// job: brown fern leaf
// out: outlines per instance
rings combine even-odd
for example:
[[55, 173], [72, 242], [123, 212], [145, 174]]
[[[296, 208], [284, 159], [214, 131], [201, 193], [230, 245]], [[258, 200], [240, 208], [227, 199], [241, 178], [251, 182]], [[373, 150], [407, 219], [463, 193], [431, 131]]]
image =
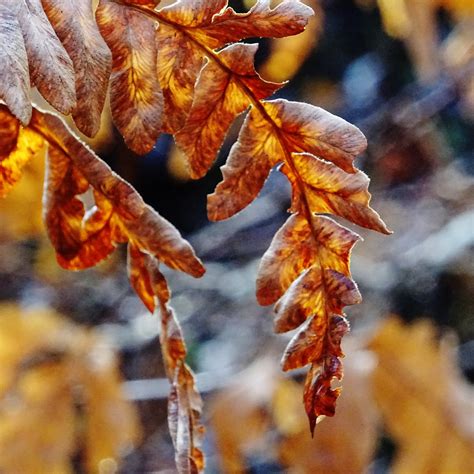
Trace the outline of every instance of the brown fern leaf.
[[[202, 177], [211, 165], [234, 118], [250, 106], [250, 110], [223, 171], [223, 180], [208, 199], [208, 214], [213, 221], [228, 218], [248, 205], [259, 193], [272, 167], [278, 165], [293, 186], [292, 210], [294, 214], [274, 243], [277, 256], [286, 255], [286, 259], [268, 256], [263, 259], [258, 278], [258, 299], [263, 304], [277, 303], [276, 329], [283, 332], [304, 324], [287, 348], [282, 364], [286, 370], [311, 364], [305, 391], [305, 403], [312, 431], [319, 415], [333, 415], [339, 390], [331, 388], [333, 378], [342, 379], [340, 339], [349, 328], [342, 311], [345, 305], [360, 302], [360, 295], [349, 273], [349, 253], [357, 238], [353, 233], [319, 214], [335, 214], [359, 225], [385, 233], [390, 233], [379, 215], [369, 206], [368, 177], [354, 167], [353, 160], [366, 148], [366, 139], [356, 127], [318, 107], [284, 100], [265, 101], [280, 85], [264, 82], [255, 71], [253, 64], [255, 46], [231, 45], [219, 51], [225, 45], [250, 36], [285, 36], [302, 31], [312, 11], [298, 2], [283, 2], [272, 11], [268, 1], [260, 1], [246, 14], [236, 14], [223, 0], [183, 0], [160, 10], [136, 5], [132, 7], [160, 23], [157, 35], [158, 49], [164, 52], [158, 63], [159, 77], [164, 92], [165, 112], [171, 117], [164, 129], [175, 134], [176, 142], [186, 153], [192, 177]], [[180, 70], [187, 60], [192, 66], [185, 75]], [[204, 57], [208, 61], [201, 70]]]
[[90, 137], [94, 136], [99, 130], [101, 114], [105, 101], [111, 69], [112, 60], [110, 51], [101, 36], [94, 18], [91, 2], [87, 0], [41, 0], [45, 13], [73, 63], [75, 75], [75, 85], [77, 104], [72, 113], [75, 122], [80, 131]]
[[60, 112], [69, 114], [75, 105], [74, 70], [69, 56], [56, 35], [43, 10], [40, 0], [7, 0], [0, 5], [0, 22], [2, 26], [0, 33], [0, 98], [4, 100], [16, 116], [26, 125], [31, 117], [31, 101], [29, 96], [30, 86], [36, 86], [45, 99]]
[[[208, 206], [209, 217], [213, 220], [220, 220], [230, 217], [253, 201], [260, 191], [272, 167], [280, 163], [286, 163], [282, 171], [292, 180], [295, 175], [292, 169], [294, 160], [290, 154], [305, 152], [313, 155], [314, 167], [308, 166], [308, 175], [313, 167], [324, 168], [327, 177], [338, 174], [332, 181], [336, 182], [340, 179], [350, 184], [343, 190], [334, 189], [322, 179], [314, 184], [313, 189], [327, 190], [326, 195], [334, 191], [344, 194], [348, 191], [354, 194], [355, 201], [368, 201], [369, 195], [365, 190], [369, 180], [360, 172], [354, 177], [355, 170], [353, 163], [354, 157], [366, 148], [366, 139], [358, 129], [342, 119], [312, 105], [278, 99], [273, 101], [263, 102], [252, 108], [243, 125], [237, 143], [233, 146], [226, 164], [222, 169], [224, 179], [218, 186], [214, 194], [209, 197]], [[376, 221], [376, 216], [363, 202], [361, 212], [367, 214], [367, 220]], [[329, 162], [318, 160], [315, 156], [323, 158]], [[294, 185], [295, 201], [297, 196], [297, 189]], [[298, 164], [305, 159], [297, 157]], [[330, 209], [319, 212], [335, 212]], [[383, 224], [377, 223], [378, 227], [383, 228]], [[248, 180], [250, 174], [254, 179]], [[346, 212], [341, 207], [340, 212]], [[365, 218], [361, 216], [360, 222]]]
[[[95, 265], [110, 254], [118, 243], [127, 242], [134, 242], [140, 249], [153, 255], [171, 268], [182, 270], [194, 276], [202, 276], [204, 269], [191, 247], [179, 234], [177, 230], [150, 207], [145, 204], [139, 194], [126, 182], [117, 175], [85, 145], [75, 138], [59, 118], [51, 114], [35, 112], [30, 128], [45, 137], [49, 144], [47, 163], [47, 185], [45, 186], [44, 211], [46, 225], [51, 240], [58, 254], [58, 261], [63, 267], [71, 269], [82, 269]], [[90, 211], [86, 212], [78, 196], [88, 190], [90, 185], [94, 193], [95, 205]]]
[[169, 304], [171, 294], [164, 277], [159, 269], [157, 260], [150, 255], [144, 253], [131, 242], [128, 247], [128, 266], [130, 279], [136, 291], [146, 306], [152, 311], [157, 307], [161, 320], [160, 340], [165, 368], [171, 385], [171, 390], [168, 403], [168, 423], [175, 450], [176, 465], [179, 473], [195, 473], [202, 472], [204, 468], [204, 458], [201, 447], [204, 430], [200, 420], [202, 408], [202, 400], [196, 389], [194, 377], [192, 372], [185, 362], [187, 352], [179, 322]]
[[225, 69], [221, 65], [214, 62], [208, 62], [201, 71], [197, 84], [193, 104], [186, 123], [175, 136], [176, 142], [185, 153], [189, 160], [191, 177], [199, 178], [206, 174], [213, 162], [235, 117], [246, 110], [251, 104], [251, 99], [244, 89], [249, 89], [256, 98], [262, 99], [272, 95], [282, 84], [271, 83], [262, 80], [254, 69], [254, 56], [258, 45], [236, 44], [219, 51], [218, 56]]
[[305, 389], [305, 404], [312, 432], [318, 415], [333, 415], [338, 391], [333, 391], [330, 385], [333, 377], [342, 378], [342, 373], [339, 358], [342, 354], [340, 347], [340, 339], [349, 328], [342, 311], [343, 306], [360, 303], [361, 299], [357, 286], [350, 277], [349, 262], [351, 249], [360, 237], [327, 217], [314, 215], [309, 223], [304, 215], [297, 213], [292, 215], [276, 235], [270, 247], [262, 259], [257, 280], [257, 298], [262, 305], [276, 303], [275, 331], [283, 333], [302, 325], [290, 342], [282, 360], [283, 370], [290, 370], [311, 364]]
[[[298, 1], [285, 1], [273, 9], [269, 9], [269, 0], [259, 0], [247, 14], [237, 14], [227, 6], [227, 0], [183, 0], [158, 10], [142, 8], [141, 11], [156, 19], [160, 25], [156, 36], [159, 52], [158, 73], [165, 100], [165, 123], [162, 130], [173, 134], [184, 126], [192, 105], [195, 85], [205, 57], [213, 54], [214, 50], [244, 38], [255, 37], [282, 37], [302, 32], [313, 10]], [[243, 53], [241, 49], [236, 49], [234, 58]], [[226, 52], [227, 61], [231, 60], [229, 51]]]
[[[44, 202], [44, 217], [49, 236], [56, 250], [59, 263], [65, 268], [77, 270], [95, 265], [110, 254], [118, 243], [130, 242], [172, 268], [186, 272], [196, 277], [204, 274], [204, 268], [191, 247], [173, 226], [147, 205], [133, 187], [113, 172], [106, 164], [75, 136], [58, 117], [53, 114], [34, 109], [31, 124], [26, 128], [14, 124], [18, 121], [4, 106], [0, 106], [1, 127], [9, 132], [0, 133], [1, 137], [16, 133], [16, 145], [10, 145], [11, 151], [1, 162], [9, 164], [9, 169], [1, 174], [2, 180], [0, 187], [6, 193], [13, 180], [19, 179], [22, 165], [44, 144], [48, 144], [47, 169]], [[86, 212], [84, 205], [79, 196], [90, 189], [94, 192], [95, 205]]]
[[248, 88], [240, 87], [252, 100], [252, 106], [226, 164], [222, 169], [224, 179], [208, 199], [208, 214], [211, 219], [218, 220], [230, 217], [250, 203], [259, 193], [272, 167], [280, 164], [280, 171], [288, 177], [293, 191], [291, 211], [293, 215], [277, 235], [261, 264], [257, 281], [257, 296], [261, 304], [271, 304], [277, 301], [275, 327], [278, 332], [292, 330], [302, 324], [301, 328], [290, 342], [282, 361], [283, 370], [295, 369], [311, 364], [304, 392], [305, 405], [312, 433], [319, 415], [334, 415], [336, 401], [341, 388], [332, 388], [333, 379], [342, 379], [341, 349], [340, 341], [349, 328], [343, 313], [344, 306], [361, 302], [356, 284], [350, 279], [349, 262], [350, 250], [358, 238], [355, 234], [320, 214], [335, 214], [364, 227], [384, 233], [390, 233], [378, 214], [370, 207], [369, 180], [365, 174], [353, 167], [353, 161], [366, 147], [365, 137], [357, 128], [342, 119], [314, 106], [284, 100], [262, 101]]
[[102, 35], [111, 49], [113, 58], [112, 72], [110, 88], [112, 117], [115, 124], [123, 136], [128, 147], [138, 154], [145, 154], [152, 149], [159, 135], [162, 121], [163, 97], [157, 75], [157, 49], [155, 37], [156, 22], [142, 14], [132, 9], [109, 0], [101, 0], [95, 15]]
[[[170, 292], [165, 279], [159, 269], [159, 262], [197, 277], [204, 273], [204, 268], [191, 247], [173, 226], [147, 205], [133, 188], [116, 174], [69, 130], [60, 118], [53, 114], [34, 109], [30, 126], [22, 127], [6, 106], [0, 104], [0, 144], [2, 148], [2, 160], [0, 164], [0, 191], [5, 195], [20, 175], [22, 167], [37, 149], [47, 145], [47, 159], [44, 204], [44, 218], [49, 237], [56, 251], [58, 262], [65, 268], [77, 270], [95, 265], [110, 254], [119, 243], [128, 243], [128, 268], [131, 285], [152, 313], [158, 306], [162, 328], [160, 335], [165, 366], [172, 388], [169, 400], [169, 424], [176, 450], [176, 461], [180, 473], [201, 472], [204, 466], [204, 459], [200, 446], [204, 430], [200, 422], [201, 400], [195, 386], [193, 374], [185, 362], [186, 350], [180, 326], [169, 304]], [[80, 196], [91, 189], [93, 194], [95, 205], [86, 211]]]

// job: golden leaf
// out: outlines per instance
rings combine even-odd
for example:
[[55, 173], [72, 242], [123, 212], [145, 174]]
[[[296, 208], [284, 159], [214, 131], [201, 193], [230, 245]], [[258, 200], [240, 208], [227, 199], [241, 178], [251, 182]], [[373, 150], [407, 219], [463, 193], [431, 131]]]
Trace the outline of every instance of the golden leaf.
[[4, 106], [0, 104], [0, 114], [1, 140], [3, 145], [0, 160], [0, 197], [5, 197], [20, 179], [22, 175], [24, 166], [42, 149], [44, 143], [43, 139], [28, 129], [20, 127], [18, 121]]
[[[43, 146], [35, 155], [23, 168], [20, 181], [16, 183], [12, 190], [8, 192], [7, 196], [0, 199], [0, 218], [2, 225], [0, 232], [0, 237], [5, 239], [14, 240], [18, 240], [38, 238], [44, 234], [44, 227], [42, 217], [42, 202], [41, 198], [43, 190], [44, 162], [45, 149]], [[55, 271], [58, 268], [54, 260]]]
[[110, 88], [112, 117], [115, 124], [123, 136], [128, 147], [138, 154], [145, 154], [153, 148], [159, 134], [162, 121], [163, 97], [156, 73], [157, 69], [157, 49], [155, 39], [156, 23], [142, 14], [113, 1], [101, 0], [96, 12], [96, 16], [99, 28], [112, 52], [113, 62]]
[[[349, 173], [354, 173], [353, 159], [366, 148], [366, 139], [358, 129], [344, 120], [312, 105], [278, 99], [274, 101], [265, 102], [259, 107], [252, 108], [241, 130], [237, 143], [233, 146], [226, 164], [222, 169], [224, 179], [208, 199], [208, 214], [210, 219], [215, 220], [226, 219], [241, 210], [257, 196], [271, 168], [278, 163], [287, 163], [292, 160], [291, 153], [307, 152], [331, 162]], [[290, 180], [293, 179], [294, 170], [290, 175]]]
[[414, 472], [439, 474], [450, 473], [468, 473], [474, 470], [473, 454], [474, 446], [473, 414], [474, 410], [474, 391], [460, 375], [455, 361], [453, 344], [447, 340], [437, 343], [435, 327], [429, 321], [420, 321], [409, 326], [394, 318], [390, 318], [382, 326], [376, 334], [369, 346], [378, 356], [378, 363], [373, 378], [375, 398], [379, 405], [389, 432], [399, 447], [392, 469], [395, 474], [410, 473]]
[[[331, 213], [345, 218], [361, 226], [387, 234], [391, 233], [378, 215], [369, 205], [371, 196], [368, 191], [369, 179], [361, 170], [351, 174], [346, 173], [331, 163], [322, 160], [308, 153], [293, 154], [293, 165], [305, 189], [305, 200], [310, 211], [314, 213]], [[293, 209], [301, 209], [303, 205], [301, 201], [301, 191], [295, 186], [296, 190], [293, 195]], [[293, 174], [286, 165], [282, 171], [286, 174]], [[291, 177], [290, 182], [295, 178]]]
[[270, 83], [262, 80], [254, 69], [254, 56], [257, 49], [257, 45], [234, 44], [220, 51], [218, 55], [221, 61], [222, 65], [209, 62], [203, 68], [196, 84], [193, 104], [183, 128], [175, 136], [177, 144], [187, 155], [192, 178], [199, 178], [206, 174], [214, 160], [223, 142], [229, 128], [236, 116], [246, 110], [251, 103], [249, 96], [241, 90], [243, 86], [250, 90], [260, 100], [274, 93], [282, 84]]
[[358, 235], [327, 217], [321, 216], [313, 216], [311, 223], [316, 230], [318, 237], [317, 241], [311, 227], [303, 215], [296, 213], [291, 216], [275, 236], [269, 248], [262, 258], [257, 276], [257, 297], [260, 304], [269, 305], [277, 301], [294, 281], [305, 269], [315, 266], [320, 270], [331, 269], [350, 277], [349, 266], [350, 253], [353, 247], [360, 238]]
[[[124, 400], [116, 358], [92, 332], [81, 329], [48, 310], [21, 310], [13, 305], [3, 304], [0, 308], [0, 358], [2, 369], [0, 373], [0, 469], [5, 472], [20, 472], [26, 474], [41, 472], [73, 472], [73, 459], [80, 446], [83, 459], [83, 468], [89, 472], [99, 472], [99, 464], [106, 459], [112, 459], [117, 465], [124, 450], [129, 449], [138, 437], [137, 416], [132, 406]], [[76, 407], [80, 403], [84, 404], [83, 413], [79, 414]]]
[[[142, 250], [155, 256], [171, 268], [182, 270], [196, 276], [201, 276], [205, 270], [189, 245], [180, 235], [177, 230], [150, 207], [145, 204], [137, 192], [126, 182], [117, 175], [85, 145], [73, 136], [61, 120], [55, 116], [50, 114], [35, 112], [31, 127], [46, 138], [49, 144], [47, 166], [48, 170], [47, 175], [48, 184], [45, 188], [45, 219], [49, 235], [57, 251], [60, 264], [66, 268], [75, 269], [86, 268], [95, 264], [107, 256], [118, 243], [132, 241]], [[77, 196], [85, 192], [90, 185], [93, 189], [96, 206], [88, 214]]]
[[297, 1], [283, 3], [274, 9], [270, 9], [268, 0], [261, 0], [246, 14], [237, 14], [227, 4], [227, 0], [182, 0], [151, 14], [161, 24], [157, 34], [157, 39], [160, 56], [158, 67], [160, 82], [162, 86], [165, 100], [165, 120], [164, 131], [175, 133], [184, 125], [193, 101], [194, 86], [205, 57], [215, 54], [213, 50], [247, 37], [277, 37], [297, 34], [303, 30], [313, 10]]

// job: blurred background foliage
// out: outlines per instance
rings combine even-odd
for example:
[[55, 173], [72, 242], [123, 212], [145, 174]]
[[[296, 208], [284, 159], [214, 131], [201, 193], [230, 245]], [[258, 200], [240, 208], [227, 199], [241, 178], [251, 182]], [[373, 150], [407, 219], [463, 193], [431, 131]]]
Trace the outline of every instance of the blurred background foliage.
[[[473, 473], [474, 409], [471, 383], [474, 379], [474, 210], [474, 3], [470, 0], [306, 0], [317, 13], [305, 34], [282, 41], [261, 41], [257, 68], [267, 80], [291, 80], [278, 96], [316, 104], [358, 125], [368, 138], [369, 148], [358, 164], [371, 176], [374, 206], [395, 233], [389, 238], [356, 229], [366, 240], [353, 251], [353, 273], [365, 300], [348, 311], [353, 330], [346, 343], [346, 376], [336, 418], [321, 421], [312, 441], [303, 411], [299, 373], [284, 376], [277, 364], [288, 337], [273, 335], [271, 309], [258, 307], [253, 292], [258, 261], [285, 217], [289, 202], [289, 187], [277, 172], [273, 172], [260, 198], [239, 215], [226, 222], [209, 225], [205, 213], [206, 195], [214, 189], [235, 134], [231, 132], [216, 166], [202, 181], [190, 181], [182, 157], [168, 136], [160, 137], [153, 152], [142, 158], [130, 154], [104, 113], [102, 132], [92, 145], [121, 175], [133, 183], [144, 198], [184, 233], [206, 264], [208, 271], [201, 281], [166, 272], [174, 292], [172, 302], [183, 325], [189, 347], [190, 361], [206, 399], [208, 472], [293, 473]], [[124, 270], [125, 255], [118, 252], [97, 269], [76, 274], [59, 269], [41, 224], [42, 160], [38, 156], [10, 196], [0, 202], [0, 362], [0, 471], [9, 473], [66, 472], [174, 472], [173, 452], [166, 424], [166, 386], [158, 343], [158, 323], [131, 292]], [[253, 1], [231, 2], [236, 10], [245, 11]]]

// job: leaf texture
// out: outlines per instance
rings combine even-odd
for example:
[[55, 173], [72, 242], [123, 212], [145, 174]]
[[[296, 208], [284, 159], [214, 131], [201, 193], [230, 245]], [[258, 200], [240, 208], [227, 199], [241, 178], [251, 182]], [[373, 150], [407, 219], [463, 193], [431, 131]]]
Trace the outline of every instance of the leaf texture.
[[72, 113], [75, 123], [81, 132], [90, 137], [96, 135], [100, 126], [101, 113], [104, 106], [111, 69], [111, 53], [101, 35], [95, 21], [91, 3], [87, 0], [41, 0], [44, 9], [47, 16], [73, 63], [75, 74], [75, 84], [77, 104]]
[[[4, 195], [14, 182], [20, 178], [22, 165], [44, 144], [48, 144], [47, 170], [44, 200], [44, 217], [50, 238], [57, 251], [58, 261], [63, 267], [76, 270], [90, 267], [107, 257], [119, 243], [130, 242], [172, 268], [181, 270], [195, 276], [202, 276], [204, 268], [189, 244], [182, 238], [177, 230], [150, 207], [145, 204], [134, 188], [116, 174], [69, 130], [57, 116], [35, 109], [30, 127], [25, 128], [18, 126], [17, 119], [3, 105], [0, 110], [2, 131], [1, 135], [10, 146], [11, 152], [2, 159], [1, 188]], [[95, 206], [86, 211], [80, 196], [90, 189], [94, 192]]]
[[[257, 298], [261, 304], [275, 304], [275, 331], [284, 332], [300, 327], [288, 345], [282, 360], [283, 370], [296, 369], [310, 364], [304, 391], [305, 406], [312, 433], [320, 415], [332, 416], [335, 412], [335, 405], [341, 389], [332, 387], [334, 379], [341, 380], [343, 376], [340, 341], [350, 328], [343, 311], [344, 306], [360, 303], [361, 299], [358, 289], [350, 274], [349, 263], [351, 248], [360, 237], [321, 214], [333, 214], [366, 228], [389, 234], [389, 230], [376, 212], [370, 207], [369, 180], [365, 174], [354, 167], [354, 159], [366, 148], [366, 139], [359, 129], [342, 119], [314, 106], [280, 99], [263, 102], [250, 88], [239, 85], [241, 92], [250, 98], [251, 108], [222, 172], [223, 180], [208, 198], [208, 215], [213, 221], [229, 218], [252, 202], [260, 191], [271, 169], [277, 165], [282, 173], [287, 176], [292, 188], [291, 217], [275, 237], [268, 251], [262, 259], [257, 279]], [[222, 62], [217, 54], [211, 57], [219, 66]]]
[[101, 32], [112, 52], [113, 62], [110, 88], [112, 116], [115, 124], [123, 136], [128, 147], [138, 154], [145, 154], [153, 148], [159, 134], [162, 121], [163, 97], [157, 75], [157, 49], [155, 39], [156, 24], [150, 19], [138, 12], [109, 0], [101, 0], [96, 13], [97, 22]]
[[199, 178], [206, 174], [223, 142], [229, 128], [236, 116], [246, 110], [251, 103], [251, 99], [241, 88], [248, 88], [259, 100], [271, 95], [282, 85], [264, 81], [259, 77], [254, 68], [254, 56], [258, 45], [235, 44], [228, 47], [219, 52], [218, 56], [222, 64], [208, 62], [202, 70], [196, 85], [196, 90], [192, 107], [188, 119], [183, 127], [175, 136], [177, 143], [189, 158], [192, 178]]
[[[350, 181], [354, 172], [353, 161], [356, 155], [362, 152], [366, 146], [366, 139], [358, 129], [344, 120], [312, 105], [278, 99], [274, 101], [263, 102], [261, 106], [252, 108], [241, 130], [237, 143], [233, 146], [226, 164], [222, 170], [224, 179], [209, 198], [208, 205], [208, 215], [213, 220], [220, 220], [230, 217], [253, 201], [260, 191], [271, 168], [277, 164], [293, 161], [288, 154], [306, 152], [331, 162], [325, 167], [327, 175], [336, 174]], [[357, 180], [363, 188], [369, 181]], [[306, 159], [298, 158], [299, 163]], [[248, 176], [253, 176], [252, 183]], [[359, 171], [361, 178], [365, 175]], [[294, 173], [289, 172], [291, 179]]]
[[[131, 241], [136, 243], [141, 249], [155, 256], [171, 268], [182, 270], [194, 276], [201, 276], [204, 270], [189, 244], [181, 238], [177, 230], [150, 207], [146, 205], [136, 191], [116, 174], [89, 149], [73, 136], [61, 120], [51, 114], [38, 114], [34, 116], [33, 128], [46, 136], [50, 144], [47, 168], [47, 184], [44, 198], [45, 208], [45, 219], [50, 237], [58, 253], [59, 263], [66, 268], [79, 269], [91, 267], [109, 255], [118, 243]], [[95, 206], [87, 212], [77, 196], [87, 191], [90, 185], [94, 192]]]
[[297, 213], [292, 215], [276, 235], [270, 247], [262, 259], [257, 277], [257, 297], [260, 303], [266, 305], [276, 302], [275, 331], [285, 332], [301, 326], [288, 345], [282, 360], [283, 370], [290, 370], [311, 364], [305, 387], [305, 405], [312, 432], [319, 415], [333, 415], [339, 390], [330, 388], [333, 377], [342, 378], [340, 339], [350, 328], [344, 316], [343, 306], [360, 303], [361, 299], [357, 286], [350, 277], [349, 261], [352, 248], [359, 238], [356, 234], [324, 216], [312, 215], [310, 223], [303, 215]]
[[29, 95], [30, 81], [26, 51], [18, 19], [14, 12], [9, 9], [7, 5], [0, 4], [0, 23], [2, 27], [0, 30], [0, 98], [5, 102], [16, 117], [20, 119], [23, 124], [27, 124], [31, 117], [31, 107]]
[[56, 35], [44, 11], [40, 0], [24, 0], [16, 1], [8, 0], [9, 7], [15, 11], [22, 31], [29, 63], [30, 76], [32, 85], [36, 86], [43, 97], [55, 108], [62, 113], [67, 115], [72, 111], [76, 104], [74, 74], [73, 63]]
[[39, 91], [48, 102], [59, 111], [66, 114], [70, 113], [75, 105], [74, 73], [71, 60], [55, 33], [44, 12], [40, 0], [6, 0], [2, 5], [0, 12], [2, 19], [2, 30], [0, 34], [5, 36], [2, 40], [0, 59], [2, 63], [2, 69], [4, 89], [0, 94], [14, 113], [26, 125], [31, 117], [31, 108], [29, 94], [30, 84], [37, 87]]
[[[192, 105], [196, 81], [202, 66], [204, 58], [216, 54], [214, 50], [244, 38], [261, 37], [286, 36], [299, 33], [303, 30], [313, 10], [298, 1], [287, 1], [270, 10], [268, 1], [258, 1], [247, 14], [236, 14], [227, 4], [227, 0], [183, 0], [161, 9], [154, 15], [161, 25], [157, 33], [157, 42], [161, 57], [158, 66], [159, 76], [165, 99], [165, 120], [164, 131], [175, 133], [184, 126]], [[238, 56], [243, 49], [236, 48], [234, 65], [238, 63]], [[230, 59], [229, 50], [226, 54], [228, 63]], [[188, 156], [192, 161], [192, 155]]]

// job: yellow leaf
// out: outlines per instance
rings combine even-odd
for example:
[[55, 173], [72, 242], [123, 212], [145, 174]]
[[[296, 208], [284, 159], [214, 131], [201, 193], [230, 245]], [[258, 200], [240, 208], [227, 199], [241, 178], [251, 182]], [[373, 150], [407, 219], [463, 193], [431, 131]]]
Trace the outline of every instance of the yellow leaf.
[[395, 318], [390, 318], [382, 326], [369, 346], [378, 355], [378, 363], [374, 375], [374, 395], [381, 409], [388, 430], [398, 446], [397, 454], [392, 469], [395, 474], [422, 473], [438, 474], [455, 473], [469, 473], [474, 471], [474, 391], [461, 376], [456, 365], [452, 341], [444, 340], [437, 342], [435, 327], [428, 321], [421, 321], [408, 326]]
[[[89, 472], [99, 472], [99, 464], [105, 459], [114, 459], [118, 465], [121, 455], [137, 440], [138, 430], [136, 414], [132, 406], [123, 399], [121, 384], [116, 358], [100, 339], [91, 332], [81, 329], [49, 310], [23, 310], [12, 304], [2, 304], [0, 311], [0, 471], [5, 472], [31, 474], [42, 472], [63, 474], [73, 472], [73, 459], [78, 450], [82, 450], [84, 468]], [[77, 405], [83, 405], [83, 411], [77, 412]]]

